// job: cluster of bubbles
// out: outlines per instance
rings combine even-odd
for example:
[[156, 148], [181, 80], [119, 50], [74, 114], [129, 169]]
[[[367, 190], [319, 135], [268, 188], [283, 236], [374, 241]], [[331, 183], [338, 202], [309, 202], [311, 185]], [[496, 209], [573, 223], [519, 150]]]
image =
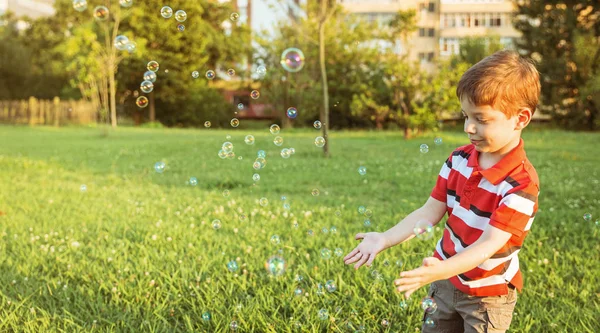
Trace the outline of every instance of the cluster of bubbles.
[[[420, 147], [420, 152], [423, 153], [428, 153], [429, 151], [429, 146], [426, 144], [421, 144]], [[434, 137], [434, 142], [436, 145], [440, 145], [443, 143], [443, 139], [440, 137], [436, 137], [435, 139]]]
[[[154, 83], [157, 79], [157, 75], [156, 73], [160, 67], [158, 62], [153, 60], [148, 62], [146, 67], [147, 71], [143, 75], [143, 80], [140, 85], [140, 90], [145, 93], [151, 93], [154, 88]], [[144, 108], [148, 106], [149, 102], [147, 96], [139, 96], [136, 100], [136, 105], [140, 108]]]
[[[583, 215], [583, 219], [587, 222], [593, 221], [592, 220], [592, 214], [590, 213], [586, 213]], [[598, 219], [594, 222], [596, 226], [600, 227], [600, 219]]]
[[424, 322], [425, 327], [431, 327], [429, 328], [435, 327], [435, 323], [433, 319], [432, 318], [428, 316], [436, 312], [437, 310], [437, 304], [434, 299], [428, 296], [421, 301], [421, 307], [425, 312], [427, 317], [426, 318]]
[[432, 238], [434, 230], [433, 226], [430, 221], [424, 220], [419, 220], [415, 225], [413, 230], [415, 235], [418, 239], [424, 240], [428, 240]]
[[227, 141], [223, 143], [220, 150], [219, 149], [218, 156], [222, 159], [229, 158], [233, 158], [235, 157], [235, 153], [233, 151], [234, 146], [233, 145], [231, 142]]
[[[185, 27], [182, 23], [186, 21], [187, 19], [187, 13], [183, 10], [177, 10], [175, 13], [175, 20], [180, 23], [176, 26], [179, 31], [184, 31]], [[167, 6], [163, 6], [160, 11], [161, 16], [166, 19], [171, 18], [173, 15], [173, 10], [171, 7]]]
[[[125, 35], [120, 35], [115, 38], [113, 45], [120, 51], [126, 51], [132, 53], [137, 49], [137, 45], [134, 41], [130, 41]], [[93, 16], [96, 21], [107, 21], [110, 15], [109, 9], [105, 6], [96, 6], [93, 11]], [[88, 5], [86, 0], [73, 0], [72, 5], [75, 10], [79, 12], [82, 12], [86, 10]], [[119, 2], [121, 7], [126, 8], [133, 6], [133, 0], [120, 0]]]

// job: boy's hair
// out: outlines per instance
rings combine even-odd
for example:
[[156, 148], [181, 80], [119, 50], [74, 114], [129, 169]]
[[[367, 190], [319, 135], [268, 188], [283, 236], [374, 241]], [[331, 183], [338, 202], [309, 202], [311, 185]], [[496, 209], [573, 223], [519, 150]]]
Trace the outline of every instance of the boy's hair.
[[483, 59], [467, 70], [462, 76], [458, 84], [456, 93], [458, 98], [466, 98], [475, 106], [489, 105], [505, 114], [509, 118], [517, 114], [520, 108], [529, 108], [534, 113], [538, 104], [540, 92], [540, 83], [539, 74], [533, 62], [521, 56], [516, 51], [504, 50], [495, 53]]

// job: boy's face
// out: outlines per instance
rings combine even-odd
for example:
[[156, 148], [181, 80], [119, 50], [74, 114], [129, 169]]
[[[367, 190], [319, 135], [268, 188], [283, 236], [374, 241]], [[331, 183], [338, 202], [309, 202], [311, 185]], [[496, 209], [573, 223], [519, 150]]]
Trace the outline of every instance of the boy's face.
[[[464, 131], [468, 134], [469, 138], [478, 152], [494, 154], [503, 154], [507, 153], [518, 144], [521, 130], [526, 126], [530, 118], [530, 113], [526, 120], [523, 118], [522, 111], [518, 114], [509, 118], [502, 112], [488, 105], [478, 106], [473, 105], [467, 98], [461, 98], [462, 113], [465, 120], [464, 127]], [[527, 114], [530, 110], [525, 110]]]

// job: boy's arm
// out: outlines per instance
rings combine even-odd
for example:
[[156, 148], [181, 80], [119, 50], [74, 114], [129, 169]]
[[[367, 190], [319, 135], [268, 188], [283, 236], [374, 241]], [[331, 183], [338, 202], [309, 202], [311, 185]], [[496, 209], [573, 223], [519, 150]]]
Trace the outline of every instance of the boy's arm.
[[426, 220], [432, 223], [432, 225], [436, 225], [443, 217], [446, 213], [447, 209], [446, 203], [438, 200], [432, 197], [430, 197], [424, 205], [407, 216], [396, 225], [383, 233], [386, 243], [385, 249], [404, 242], [414, 237], [414, 227], [419, 220]]

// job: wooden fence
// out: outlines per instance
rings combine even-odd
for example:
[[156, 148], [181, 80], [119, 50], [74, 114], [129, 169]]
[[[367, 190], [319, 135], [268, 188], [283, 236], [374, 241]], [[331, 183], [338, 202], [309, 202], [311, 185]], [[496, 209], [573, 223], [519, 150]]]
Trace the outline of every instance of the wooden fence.
[[98, 119], [98, 110], [92, 103], [84, 100], [72, 101], [61, 101], [57, 96], [52, 100], [39, 100], [31, 96], [28, 100], [10, 101], [0, 100], [0, 123], [10, 124], [39, 125], [50, 125], [59, 126], [69, 124], [84, 124], [96, 123]]

